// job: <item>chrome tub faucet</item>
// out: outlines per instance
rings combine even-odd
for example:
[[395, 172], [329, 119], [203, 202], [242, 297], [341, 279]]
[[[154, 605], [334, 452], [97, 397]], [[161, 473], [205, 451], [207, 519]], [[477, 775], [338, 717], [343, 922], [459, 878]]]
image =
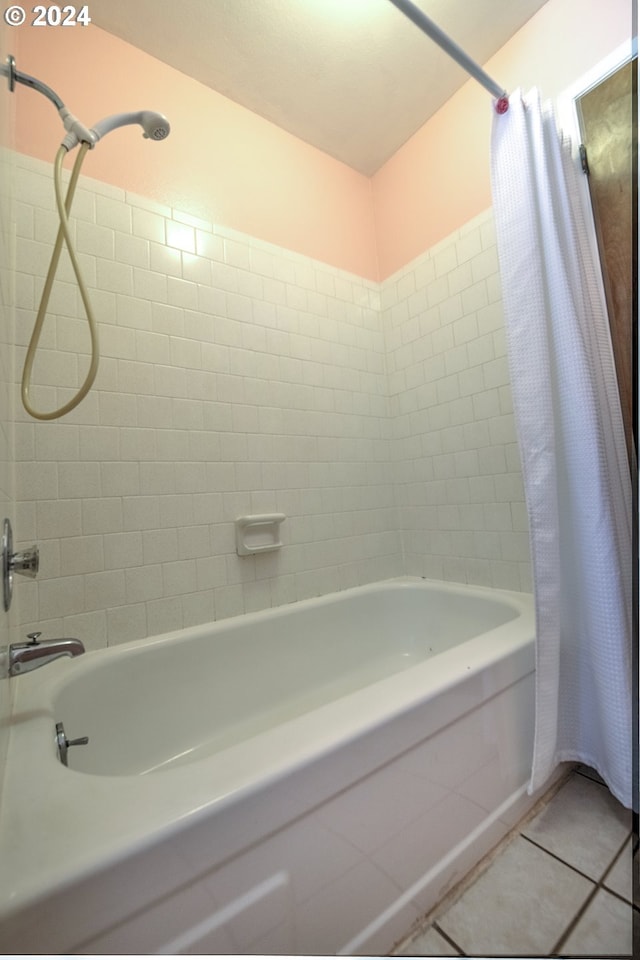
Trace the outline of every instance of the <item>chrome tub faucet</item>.
[[36, 669], [63, 656], [75, 657], [85, 652], [84, 644], [79, 640], [74, 638], [63, 638], [39, 642], [40, 632], [27, 633], [28, 642], [10, 644], [9, 649], [9, 676], [17, 676]]

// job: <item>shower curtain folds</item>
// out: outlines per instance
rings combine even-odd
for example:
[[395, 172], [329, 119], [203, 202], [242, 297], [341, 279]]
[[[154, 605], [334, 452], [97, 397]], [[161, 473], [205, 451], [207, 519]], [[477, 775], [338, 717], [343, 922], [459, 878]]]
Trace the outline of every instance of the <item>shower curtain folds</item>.
[[632, 711], [631, 640], [632, 606], [631, 489], [618, 391], [599, 265], [590, 243], [579, 180], [583, 176], [572, 159], [570, 147], [558, 133], [553, 113], [534, 90], [524, 97], [516, 90], [508, 113], [493, 118], [491, 175], [513, 399], [529, 520], [536, 614], [536, 724], [531, 792], [543, 784], [559, 761], [580, 761], [596, 769], [617, 798], [627, 807], [632, 807]]

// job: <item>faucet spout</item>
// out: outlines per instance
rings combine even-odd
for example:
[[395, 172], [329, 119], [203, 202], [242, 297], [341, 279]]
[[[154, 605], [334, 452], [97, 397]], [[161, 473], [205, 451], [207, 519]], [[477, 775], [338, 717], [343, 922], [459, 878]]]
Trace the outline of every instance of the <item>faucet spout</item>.
[[21, 643], [11, 644], [9, 648], [9, 676], [16, 676], [36, 669], [64, 656], [75, 657], [84, 653], [85, 649], [83, 644], [80, 640], [73, 638], [62, 638], [42, 642], [38, 641], [39, 633], [28, 634], [29, 643]]

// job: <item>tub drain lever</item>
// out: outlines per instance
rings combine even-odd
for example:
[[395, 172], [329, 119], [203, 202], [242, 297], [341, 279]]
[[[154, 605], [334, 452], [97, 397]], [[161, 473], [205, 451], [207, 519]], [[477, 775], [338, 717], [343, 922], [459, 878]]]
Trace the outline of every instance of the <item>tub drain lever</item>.
[[89, 741], [88, 735], [71, 740], [68, 740], [65, 733], [63, 723], [59, 722], [56, 725], [56, 743], [60, 759], [63, 765], [68, 766], [68, 762], [67, 755], [69, 747], [77, 745], [87, 745]]

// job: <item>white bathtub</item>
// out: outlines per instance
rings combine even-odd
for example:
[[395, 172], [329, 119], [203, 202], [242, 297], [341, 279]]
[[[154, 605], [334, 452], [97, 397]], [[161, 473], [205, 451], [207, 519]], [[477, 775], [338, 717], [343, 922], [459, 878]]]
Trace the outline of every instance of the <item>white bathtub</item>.
[[[535, 799], [526, 796], [533, 732], [534, 616], [529, 595], [409, 579], [384, 582], [62, 661], [17, 680], [0, 830], [0, 947], [4, 953], [271, 953], [290, 954], [383, 953], [509, 829]], [[55, 722], [63, 721], [68, 739], [89, 735], [89, 745], [69, 748], [69, 770], [59, 762], [54, 739]]]

